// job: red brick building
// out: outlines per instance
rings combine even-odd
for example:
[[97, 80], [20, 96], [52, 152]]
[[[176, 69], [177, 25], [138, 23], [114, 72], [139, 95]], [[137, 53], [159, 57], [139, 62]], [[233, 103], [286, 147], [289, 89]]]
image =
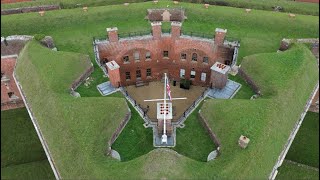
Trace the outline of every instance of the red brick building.
[[13, 73], [16, 61], [16, 58], [9, 57], [11, 58], [1, 58], [1, 111], [4, 110], [13, 109], [15, 108], [24, 107], [24, 103], [22, 99], [16, 84], [13, 78]]
[[[212, 35], [212, 39], [183, 35], [180, 22], [171, 22], [171, 33], [162, 33], [161, 22], [151, 23], [152, 29], [152, 33], [148, 35], [138, 36], [127, 38], [119, 38], [118, 32], [118, 28], [107, 28], [107, 32], [108, 40], [96, 42], [97, 46], [101, 65], [108, 69], [106, 63], [114, 60], [119, 67], [118, 71], [120, 82], [113, 82], [114, 86], [123, 86], [137, 84], [137, 82], [143, 82], [157, 80], [161, 80], [164, 72], [168, 74], [170, 80], [180, 81], [181, 78], [192, 80], [192, 84], [197, 85], [208, 86], [212, 85], [211, 78], [211, 67], [217, 62], [228, 65], [232, 64], [236, 58], [235, 51], [239, 46], [238, 42], [231, 42], [225, 41], [227, 30], [217, 28], [214, 35]], [[115, 70], [114, 67], [112, 72], [109, 71], [109, 76], [118, 76], [111, 73]]]

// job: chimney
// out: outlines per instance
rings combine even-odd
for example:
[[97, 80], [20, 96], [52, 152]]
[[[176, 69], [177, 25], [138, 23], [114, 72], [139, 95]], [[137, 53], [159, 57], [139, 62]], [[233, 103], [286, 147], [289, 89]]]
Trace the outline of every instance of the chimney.
[[108, 71], [109, 79], [113, 87], [118, 88], [121, 81], [120, 70], [120, 66], [114, 61], [113, 61], [106, 63], [106, 64]]
[[106, 29], [108, 34], [108, 38], [110, 42], [118, 42], [118, 31], [117, 33], [118, 29], [117, 27], [112, 27], [114, 28], [108, 28]]
[[227, 30], [227, 29], [216, 28], [215, 33], [214, 44], [217, 45], [223, 45], [225, 37]]
[[159, 40], [161, 38], [161, 34], [162, 32], [161, 27], [162, 23], [160, 22], [153, 22], [151, 23], [152, 29], [152, 33], [154, 41], [155, 40]]
[[181, 33], [181, 29], [182, 23], [178, 22], [172, 22], [171, 25], [171, 37], [175, 38], [179, 38]]

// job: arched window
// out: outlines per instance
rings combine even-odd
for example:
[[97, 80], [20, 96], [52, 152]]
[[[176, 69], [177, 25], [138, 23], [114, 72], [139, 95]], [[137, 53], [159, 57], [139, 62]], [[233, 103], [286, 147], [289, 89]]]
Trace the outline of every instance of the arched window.
[[192, 61], [197, 61], [197, 55], [198, 54], [194, 53], [192, 55]]

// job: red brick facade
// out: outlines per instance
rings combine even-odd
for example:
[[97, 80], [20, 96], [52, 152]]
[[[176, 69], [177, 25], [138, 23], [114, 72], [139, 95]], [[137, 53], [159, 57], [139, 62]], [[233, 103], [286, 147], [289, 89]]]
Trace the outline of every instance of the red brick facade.
[[[97, 43], [98, 45], [99, 57], [102, 64], [114, 60], [120, 67], [120, 85], [125, 86], [134, 84], [138, 81], [149, 81], [162, 79], [163, 73], [167, 72], [171, 80], [179, 81], [181, 71], [185, 71], [185, 79], [191, 79], [194, 85], [210, 86], [211, 66], [216, 62], [227, 63], [227, 64], [232, 62], [234, 48], [223, 44], [225, 36], [226, 30], [221, 29], [217, 29], [214, 39], [197, 38], [188, 36], [181, 35], [181, 23], [177, 22], [172, 22], [171, 34], [164, 34], [161, 30], [161, 22], [151, 23], [152, 27], [152, 35], [140, 36], [124, 39], [119, 39], [116, 28], [108, 29], [108, 40]], [[190, 76], [195, 72], [194, 79]], [[207, 78], [201, 80], [201, 76]], [[186, 54], [185, 59], [184, 58], [182, 54]], [[202, 73], [206, 73], [206, 75], [202, 75]]]
[[7, 110], [17, 108], [24, 107], [24, 102], [23, 102], [19, 91], [15, 82], [13, 78], [13, 71], [15, 66], [16, 60], [16, 58], [2, 58], [1, 61], [1, 110]]

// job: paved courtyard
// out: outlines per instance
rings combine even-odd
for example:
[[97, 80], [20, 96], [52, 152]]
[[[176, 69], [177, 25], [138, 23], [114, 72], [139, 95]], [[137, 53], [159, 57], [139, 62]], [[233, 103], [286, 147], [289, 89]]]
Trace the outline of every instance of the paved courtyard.
[[[138, 105], [139, 103], [142, 108], [147, 108], [149, 105], [149, 109], [147, 113], [151, 120], [156, 122], [157, 121], [156, 116], [157, 116], [156, 111], [156, 103], [158, 102], [144, 102], [144, 100], [151, 99], [163, 99], [164, 93], [164, 84], [161, 82], [150, 82], [149, 85], [140, 87], [131, 86], [127, 86], [126, 89], [131, 97], [136, 100]], [[186, 97], [188, 99], [184, 100], [175, 100], [171, 103], [173, 103], [173, 120], [171, 121], [176, 121], [183, 113], [189, 106], [191, 106], [194, 101], [205, 91], [205, 87], [195, 86], [191, 86], [189, 90], [182, 89], [179, 87], [179, 83], [177, 83], [177, 86], [173, 86], [170, 82], [171, 94], [172, 98], [182, 97]]]

